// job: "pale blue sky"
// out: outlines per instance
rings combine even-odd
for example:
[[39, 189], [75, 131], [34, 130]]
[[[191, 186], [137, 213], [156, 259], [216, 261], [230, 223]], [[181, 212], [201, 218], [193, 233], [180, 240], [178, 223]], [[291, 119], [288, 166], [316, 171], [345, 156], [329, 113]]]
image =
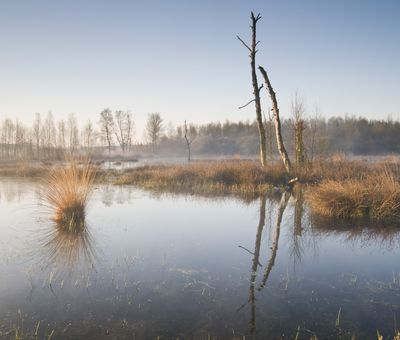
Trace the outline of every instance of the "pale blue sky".
[[[185, 119], [197, 123], [219, 120], [254, 119], [254, 106], [241, 110], [236, 108], [252, 98], [248, 53], [236, 38], [236, 33], [248, 42], [250, 37], [249, 26], [250, 11], [261, 12], [263, 17], [259, 24], [258, 37], [261, 42], [257, 62], [268, 70], [283, 113], [288, 117], [291, 99], [297, 89], [305, 99], [310, 112], [317, 102], [325, 116], [351, 114], [374, 118], [399, 117], [400, 61], [400, 1], [341, 0], [327, 1], [205, 0], [201, 1], [165, 0], [127, 1], [118, 0], [66, 1], [28, 1], [0, 0], [0, 118], [7, 116], [32, 121], [35, 112], [47, 113], [51, 109], [56, 119], [65, 117], [72, 111], [84, 122], [89, 118], [95, 121], [102, 108], [132, 110], [137, 126], [136, 137], [141, 138], [143, 124], [149, 112], [160, 112], [165, 121], [180, 123]], [[264, 100], [265, 110], [270, 102]]]

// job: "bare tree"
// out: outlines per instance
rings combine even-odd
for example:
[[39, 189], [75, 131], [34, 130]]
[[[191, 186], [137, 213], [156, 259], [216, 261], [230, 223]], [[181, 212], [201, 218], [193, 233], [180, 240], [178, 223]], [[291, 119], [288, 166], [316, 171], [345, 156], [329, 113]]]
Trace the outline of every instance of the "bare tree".
[[40, 151], [41, 131], [41, 120], [40, 113], [36, 113], [35, 115], [35, 119], [33, 125], [32, 131], [33, 135], [33, 139], [35, 144], [36, 152], [36, 156], [39, 160], [40, 156]]
[[92, 148], [94, 144], [94, 129], [91, 121], [89, 120], [88, 120], [82, 131], [82, 141], [86, 150], [87, 154], [90, 154]]
[[104, 138], [107, 142], [109, 154], [111, 153], [112, 139], [112, 133], [114, 129], [114, 119], [112, 113], [110, 109], [104, 109], [100, 114], [99, 124], [100, 126], [100, 131], [102, 138]]
[[56, 144], [56, 131], [53, 118], [51, 111], [49, 111], [47, 116], [44, 122], [42, 127], [43, 133], [43, 145], [47, 153], [47, 157], [51, 157], [54, 150], [54, 148]]
[[3, 122], [1, 129], [1, 140], [3, 147], [3, 156], [7, 158], [11, 158], [11, 148], [13, 143], [15, 127], [14, 123], [8, 118], [6, 118]]
[[123, 153], [130, 147], [132, 139], [133, 129], [133, 122], [132, 117], [129, 111], [116, 110], [114, 114], [114, 120], [115, 124], [113, 126], [114, 133]]
[[68, 118], [67, 124], [68, 142], [68, 146], [70, 154], [73, 155], [78, 147], [79, 146], [78, 127], [77, 121], [75, 115], [71, 113]]
[[275, 129], [277, 142], [278, 150], [280, 154], [286, 170], [289, 174], [291, 171], [291, 163], [284, 145], [282, 136], [281, 127], [278, 104], [277, 102], [276, 95], [272, 87], [269, 79], [267, 73], [263, 67], [259, 66], [259, 69], [264, 78], [266, 89], [268, 92], [272, 102], [272, 110], [274, 117], [275, 125]]
[[262, 166], [266, 166], [266, 146], [265, 129], [263, 123], [261, 106], [260, 93], [261, 87], [259, 87], [257, 78], [256, 69], [256, 63], [255, 59], [257, 51], [257, 46], [259, 42], [256, 38], [256, 27], [257, 23], [261, 18], [260, 12], [256, 17], [252, 11], [251, 14], [251, 24], [252, 36], [251, 47], [248, 45], [238, 36], [237, 37], [244, 46], [249, 50], [250, 54], [249, 53], [250, 60], [252, 80], [254, 99], [239, 108], [243, 108], [253, 102], [255, 103], [256, 115], [257, 122], [259, 134], [260, 155], [260, 159]]
[[157, 145], [159, 139], [163, 130], [163, 121], [159, 113], [149, 113], [148, 118], [146, 126], [146, 134], [150, 141], [152, 145], [153, 151], [154, 152]]
[[64, 120], [60, 120], [57, 125], [57, 145], [60, 150], [65, 151], [66, 147], [66, 124]]
[[303, 136], [303, 132], [305, 128], [303, 117], [305, 112], [305, 108], [303, 99], [299, 97], [298, 93], [296, 92], [294, 99], [292, 102], [292, 113], [294, 121], [295, 150], [295, 157], [297, 170], [298, 169], [302, 168], [305, 162], [306, 157]]
[[195, 139], [197, 135], [196, 130], [194, 126], [190, 126], [188, 130], [187, 124], [185, 119], [184, 124], [184, 138], [186, 142], [188, 153], [188, 161], [190, 164], [191, 158], [191, 145]]
[[14, 158], [18, 158], [19, 157], [23, 158], [25, 155], [24, 148], [26, 141], [26, 135], [27, 135], [25, 127], [22, 124], [17, 118], [15, 122], [15, 126], [14, 149]]

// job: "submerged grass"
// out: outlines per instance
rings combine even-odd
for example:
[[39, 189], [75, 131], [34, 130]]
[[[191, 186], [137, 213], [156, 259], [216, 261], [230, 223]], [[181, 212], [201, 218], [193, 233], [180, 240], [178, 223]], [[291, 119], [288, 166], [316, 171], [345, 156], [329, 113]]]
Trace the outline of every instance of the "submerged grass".
[[51, 169], [44, 179], [42, 183], [41, 197], [45, 203], [53, 212], [53, 219], [57, 226], [70, 231], [78, 231], [83, 229], [85, 224], [86, 208], [89, 195], [93, 189], [93, 185], [96, 173], [96, 169], [89, 161], [80, 166], [74, 159], [69, 159], [66, 166]]

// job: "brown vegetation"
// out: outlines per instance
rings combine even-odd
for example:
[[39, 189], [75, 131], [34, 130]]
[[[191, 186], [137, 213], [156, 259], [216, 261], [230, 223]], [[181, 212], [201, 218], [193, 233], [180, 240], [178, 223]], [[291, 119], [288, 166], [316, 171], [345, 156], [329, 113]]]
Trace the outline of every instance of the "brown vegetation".
[[93, 187], [96, 172], [94, 167], [88, 161], [80, 167], [75, 160], [69, 160], [67, 166], [55, 168], [50, 170], [42, 185], [41, 196], [47, 206], [53, 210], [53, 219], [58, 226], [71, 231], [75, 231], [83, 229], [85, 225], [85, 220], [87, 201], [90, 193]]
[[233, 194], [249, 198], [254, 198], [276, 186], [285, 184], [287, 180], [285, 172], [281, 165], [270, 165], [267, 167], [262, 167], [258, 163], [250, 161], [223, 161], [221, 162], [195, 162], [190, 164], [165, 166], [167, 165], [153, 166], [147, 166], [126, 170], [121, 177], [116, 180], [116, 184], [132, 184], [147, 189], [164, 192], [180, 192], [205, 195]]
[[[144, 166], [126, 170], [108, 169], [94, 171], [92, 166], [79, 164], [58, 163], [43, 165], [25, 163], [4, 165], [0, 170], [0, 175], [16, 177], [45, 177], [45, 199], [55, 212], [55, 220], [59, 222], [78, 219], [84, 216], [84, 203], [87, 198], [87, 191], [95, 179], [97, 183], [112, 182], [119, 185], [135, 185], [141, 188], [157, 192], [183, 193], [210, 196], [233, 195], [248, 200], [272, 191], [276, 187], [286, 188], [288, 177], [282, 164], [271, 162], [264, 168], [255, 161], [246, 160], [196, 161], [189, 164]], [[397, 158], [387, 159], [383, 162], [352, 161], [339, 154], [328, 159], [309, 162], [293, 173], [305, 187], [307, 192], [306, 199], [314, 215], [341, 218], [367, 218], [378, 221], [388, 220], [393, 221], [400, 221], [400, 168]]]
[[362, 172], [356, 175], [352, 178], [342, 179], [326, 179], [308, 191], [307, 197], [312, 212], [318, 215], [330, 217], [344, 218], [365, 217], [375, 220], [396, 220], [400, 221], [400, 190], [399, 173], [397, 165], [390, 165], [373, 167], [367, 172]]

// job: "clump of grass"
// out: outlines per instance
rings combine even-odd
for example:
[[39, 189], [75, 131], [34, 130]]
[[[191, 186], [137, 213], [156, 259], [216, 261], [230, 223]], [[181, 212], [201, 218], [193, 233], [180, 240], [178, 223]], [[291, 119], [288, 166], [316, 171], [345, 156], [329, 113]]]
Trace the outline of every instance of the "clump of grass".
[[96, 172], [95, 168], [88, 160], [80, 167], [75, 160], [69, 159], [66, 166], [51, 169], [42, 184], [41, 196], [45, 203], [53, 212], [52, 218], [58, 227], [71, 231], [78, 231], [83, 229], [85, 225], [86, 208], [89, 196], [92, 190]]
[[310, 189], [307, 196], [312, 212], [318, 215], [337, 218], [343, 218], [366, 217], [375, 220], [384, 221], [393, 220], [400, 221], [400, 191], [399, 172], [395, 167], [384, 167], [375, 170], [359, 178], [349, 179], [345, 181], [341, 180], [325, 180], [316, 186]]

